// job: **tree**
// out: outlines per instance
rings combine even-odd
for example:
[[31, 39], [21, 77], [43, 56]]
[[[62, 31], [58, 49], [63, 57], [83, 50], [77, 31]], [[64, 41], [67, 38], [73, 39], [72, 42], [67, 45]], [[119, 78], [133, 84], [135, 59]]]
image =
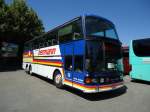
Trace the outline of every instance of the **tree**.
[[0, 8], [3, 7], [4, 3], [5, 4], [4, 0], [0, 0]]
[[[5, 0], [0, 0], [0, 38], [1, 36], [2, 37], [4, 32], [6, 31], [8, 24], [6, 23], [7, 13], [7, 6], [4, 1]], [[1, 41], [1, 38], [0, 39]]]
[[18, 37], [16, 38], [23, 41], [23, 42], [33, 38], [36, 36], [41, 35], [44, 31], [43, 25], [41, 21], [38, 17], [37, 15], [32, 8], [29, 8], [24, 0], [13, 0], [13, 3], [9, 6], [9, 10], [8, 10], [10, 15], [7, 15], [12, 19], [8, 22], [9, 24], [9, 26], [8, 31], [11, 32], [12, 35], [14, 35], [14, 37]]
[[0, 43], [3, 41], [14, 43], [18, 44], [19, 46], [19, 51], [18, 55], [20, 59], [21, 60], [22, 60], [23, 44], [27, 41], [31, 39], [44, 33], [44, 28], [42, 22], [38, 17], [35, 11], [27, 5], [25, 0], [13, 0], [11, 4], [6, 4], [4, 0], [0, 0]]

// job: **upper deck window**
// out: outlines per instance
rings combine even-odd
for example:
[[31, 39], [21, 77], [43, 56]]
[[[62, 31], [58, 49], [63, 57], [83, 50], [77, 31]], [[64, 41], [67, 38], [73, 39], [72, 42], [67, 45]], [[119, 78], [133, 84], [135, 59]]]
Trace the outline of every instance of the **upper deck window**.
[[58, 30], [58, 34], [59, 42], [61, 43], [68, 42], [74, 40], [82, 39], [83, 38], [82, 27], [82, 23], [81, 18], [64, 26]]
[[96, 17], [91, 16], [87, 16], [86, 19], [86, 24], [85, 22], [86, 26], [86, 35], [89, 36], [103, 37], [107, 38], [118, 39], [118, 38], [115, 28], [113, 24], [107, 20]]

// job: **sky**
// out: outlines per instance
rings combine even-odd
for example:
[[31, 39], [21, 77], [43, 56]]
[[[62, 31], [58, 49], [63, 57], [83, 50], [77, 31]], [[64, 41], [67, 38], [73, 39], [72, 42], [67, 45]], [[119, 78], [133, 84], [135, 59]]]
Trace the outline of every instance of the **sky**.
[[[86, 14], [92, 14], [100, 16], [108, 19], [114, 23], [116, 27], [119, 37], [123, 45], [129, 45], [130, 41], [130, 40], [144, 38], [150, 38], [150, 0], [26, 0], [28, 5], [34, 9], [37, 13], [39, 17], [42, 21], [46, 32], [78, 16]], [[13, 0], [5, 0], [9, 2]]]

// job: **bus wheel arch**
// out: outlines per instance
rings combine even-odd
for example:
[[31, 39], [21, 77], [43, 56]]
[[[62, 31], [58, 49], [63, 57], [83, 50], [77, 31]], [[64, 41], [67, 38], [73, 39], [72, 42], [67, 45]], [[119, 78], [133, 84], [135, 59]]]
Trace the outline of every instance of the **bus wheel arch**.
[[63, 78], [61, 73], [60, 70], [56, 69], [53, 74], [53, 80], [56, 87], [62, 89], [63, 87]]

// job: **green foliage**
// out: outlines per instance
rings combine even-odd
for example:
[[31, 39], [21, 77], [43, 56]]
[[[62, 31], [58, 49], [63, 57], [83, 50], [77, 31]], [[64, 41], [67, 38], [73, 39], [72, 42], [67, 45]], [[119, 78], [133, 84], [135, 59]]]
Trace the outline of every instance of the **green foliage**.
[[5, 0], [0, 0], [0, 8], [2, 8], [6, 5], [4, 1]]
[[26, 41], [35, 37], [36, 36], [41, 35], [44, 31], [43, 25], [41, 20], [40, 20], [35, 12], [32, 8], [28, 7], [25, 1], [26, 0], [13, 0], [13, 2], [9, 5], [5, 4], [4, 0], [0, 0], [0, 38], [5, 38], [5, 40], [12, 40], [16, 41], [20, 43], [24, 43]]
[[8, 25], [6, 24], [7, 12], [7, 6], [4, 1], [5, 0], [0, 0], [0, 33], [4, 32], [7, 28]]

